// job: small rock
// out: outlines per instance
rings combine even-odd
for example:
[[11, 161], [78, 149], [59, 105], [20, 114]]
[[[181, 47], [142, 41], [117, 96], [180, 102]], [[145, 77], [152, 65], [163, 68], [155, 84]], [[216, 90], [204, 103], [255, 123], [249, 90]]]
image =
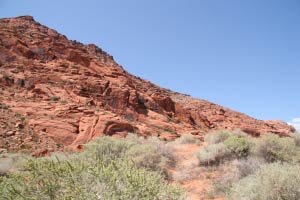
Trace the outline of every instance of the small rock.
[[8, 133], [7, 131], [5, 135], [9, 137], [15, 135], [15, 131], [8, 131]]
[[24, 125], [21, 123], [17, 123], [15, 126], [15, 128], [22, 129], [24, 128]]
[[39, 149], [35, 151], [34, 151], [31, 155], [35, 157], [43, 157], [49, 155], [50, 153], [48, 149]]

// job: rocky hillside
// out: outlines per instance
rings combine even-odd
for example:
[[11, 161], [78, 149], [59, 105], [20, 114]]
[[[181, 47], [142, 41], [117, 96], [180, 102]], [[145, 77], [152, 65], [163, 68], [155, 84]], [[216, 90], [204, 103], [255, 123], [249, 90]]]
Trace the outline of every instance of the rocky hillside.
[[200, 139], [210, 129], [234, 129], [238, 128], [252, 135], [257, 136], [261, 134], [274, 133], [281, 135], [285, 135], [295, 130], [282, 121], [265, 121], [257, 120], [246, 115], [203, 100], [197, 99], [165, 89], [126, 72], [112, 57], [98, 47], [92, 44], [85, 45], [75, 41], [68, 40], [66, 36], [58, 33], [54, 30], [46, 27], [37, 22], [30, 16], [0, 19], [0, 148], [4, 151], [27, 151], [42, 154], [68, 147], [79, 148], [85, 143], [100, 135], [108, 135], [120, 137], [126, 136], [129, 131], [145, 136], [153, 135], [167, 140], [171, 140], [184, 134], [191, 133]]

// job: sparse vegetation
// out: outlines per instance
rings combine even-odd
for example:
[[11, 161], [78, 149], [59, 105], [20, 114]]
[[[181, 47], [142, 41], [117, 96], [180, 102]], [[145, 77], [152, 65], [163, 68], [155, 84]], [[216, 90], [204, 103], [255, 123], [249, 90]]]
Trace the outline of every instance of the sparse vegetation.
[[239, 130], [232, 130], [234, 131], [228, 130], [217, 130], [219, 131], [215, 131], [206, 135], [205, 139], [205, 143], [206, 142], [213, 144], [221, 143], [225, 141], [227, 139], [232, 136], [241, 137], [246, 137], [247, 135], [247, 134]]
[[179, 143], [184, 144], [198, 144], [200, 143], [199, 140], [195, 139], [193, 135], [189, 134], [185, 134], [187, 135], [184, 135], [177, 139], [179, 142]]
[[68, 68], [69, 66], [69, 64], [67, 63], [61, 63], [60, 66], [64, 68]]
[[79, 69], [80, 67], [76, 65], [72, 65], [71, 68], [74, 69]]
[[225, 140], [224, 143], [226, 147], [232, 156], [232, 157], [236, 158], [240, 158], [247, 157], [249, 153], [250, 147], [250, 143], [247, 138], [243, 137], [232, 136]]
[[169, 122], [174, 122], [175, 124], [176, 120], [172, 117], [169, 117], [169, 115], [167, 118]]
[[278, 161], [287, 162], [299, 162], [300, 160], [299, 149], [296, 145], [294, 140], [292, 138], [284, 137], [286, 138], [281, 138], [278, 136], [273, 134], [270, 134], [263, 136], [255, 143], [254, 148], [253, 150], [254, 154], [264, 159], [268, 162], [274, 162]]
[[229, 154], [228, 150], [227, 150], [225, 145], [223, 143], [219, 143], [217, 144], [213, 144], [204, 149], [199, 152], [198, 152], [197, 156], [200, 165], [208, 166], [213, 165], [217, 165], [219, 164], [227, 158]]
[[300, 199], [300, 193], [299, 189], [300, 183], [300, 158], [299, 135], [294, 134], [289, 137], [280, 137], [274, 134], [268, 134], [258, 138], [251, 138], [240, 132], [235, 132], [231, 133], [227, 131], [222, 131], [213, 136], [206, 137], [206, 141], [210, 144], [200, 151], [197, 155], [199, 161], [199, 165], [205, 167], [212, 166], [216, 166], [215, 170], [221, 170], [226, 171], [223, 176], [215, 180], [214, 188], [206, 194], [210, 197], [226, 196], [231, 200], [266, 200], [293, 200]]
[[273, 163], [274, 164], [269, 164], [262, 167], [255, 174], [248, 176], [233, 184], [229, 192], [229, 200], [237, 200], [241, 199], [246, 200], [296, 200], [300, 199], [300, 193], [299, 189], [300, 181], [300, 165], [287, 164]]
[[9, 75], [6, 73], [3, 74], [3, 79], [6, 80], [10, 79], [10, 75]]
[[57, 96], [52, 96], [48, 99], [51, 101], [52, 101], [56, 102], [60, 100], [61, 98]]
[[[168, 200], [184, 199], [182, 192], [175, 186], [170, 186], [163, 180], [160, 167], [161, 159], [167, 159], [161, 152], [154, 143], [158, 142], [149, 141], [145, 147], [146, 140], [142, 138], [136, 138], [132, 137], [125, 140], [108, 137], [102, 137], [93, 142], [85, 145], [85, 151], [81, 153], [67, 154], [57, 154], [50, 157], [42, 158], [31, 158], [27, 159], [20, 164], [20, 169], [14, 172], [5, 172], [6, 176], [0, 177], [0, 199], [53, 199], [57, 200], [62, 199], [91, 199], [117, 200], [138, 199], [155, 199]], [[151, 161], [157, 161], [154, 165]], [[141, 149], [142, 153], [137, 150]]]
[[8, 110], [9, 108], [9, 106], [1, 104], [0, 105], [0, 109], [4, 110]]
[[298, 133], [294, 133], [290, 136], [294, 139], [295, 145], [299, 147], [300, 145], [300, 134]]
[[165, 131], [173, 134], [177, 134], [177, 132], [169, 127], [165, 127], [164, 130]]

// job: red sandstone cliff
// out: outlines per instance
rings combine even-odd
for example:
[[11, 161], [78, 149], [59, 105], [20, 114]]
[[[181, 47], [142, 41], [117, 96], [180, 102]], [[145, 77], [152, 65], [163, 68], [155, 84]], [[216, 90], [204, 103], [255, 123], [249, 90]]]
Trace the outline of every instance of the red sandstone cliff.
[[111, 56], [93, 44], [85, 45], [75, 41], [70, 41], [63, 35], [36, 22], [29, 15], [15, 18], [0, 19], [0, 143], [0, 149], [31, 151], [38, 150], [50, 151], [60, 149], [67, 146], [77, 146], [103, 134], [107, 135], [124, 136], [130, 131], [145, 136], [152, 135], [169, 140], [184, 134], [191, 133], [200, 138], [207, 131], [213, 129], [234, 129], [238, 128], [250, 134], [255, 135], [270, 133], [285, 135], [295, 130], [282, 121], [265, 121], [257, 120], [246, 115], [203, 100], [197, 99], [162, 88], [140, 78], [127, 73], [122, 67], [115, 62]]

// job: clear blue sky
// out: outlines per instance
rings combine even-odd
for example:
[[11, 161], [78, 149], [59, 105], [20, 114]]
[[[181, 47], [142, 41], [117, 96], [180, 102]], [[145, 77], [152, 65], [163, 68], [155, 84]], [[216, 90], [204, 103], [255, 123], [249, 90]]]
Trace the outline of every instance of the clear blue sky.
[[32, 15], [39, 22], [55, 29], [64, 34], [70, 39], [77, 40], [84, 43], [94, 43], [114, 56], [115, 60], [130, 72], [164, 87], [217, 103], [260, 119], [281, 119], [288, 121], [300, 117], [300, 93], [299, 89], [300, 65], [300, 0], [176, 0], [84, 0], [53, 0], [49, 1], [33, 0], [0, 0], [0, 17], [12, 17], [22, 15]]

